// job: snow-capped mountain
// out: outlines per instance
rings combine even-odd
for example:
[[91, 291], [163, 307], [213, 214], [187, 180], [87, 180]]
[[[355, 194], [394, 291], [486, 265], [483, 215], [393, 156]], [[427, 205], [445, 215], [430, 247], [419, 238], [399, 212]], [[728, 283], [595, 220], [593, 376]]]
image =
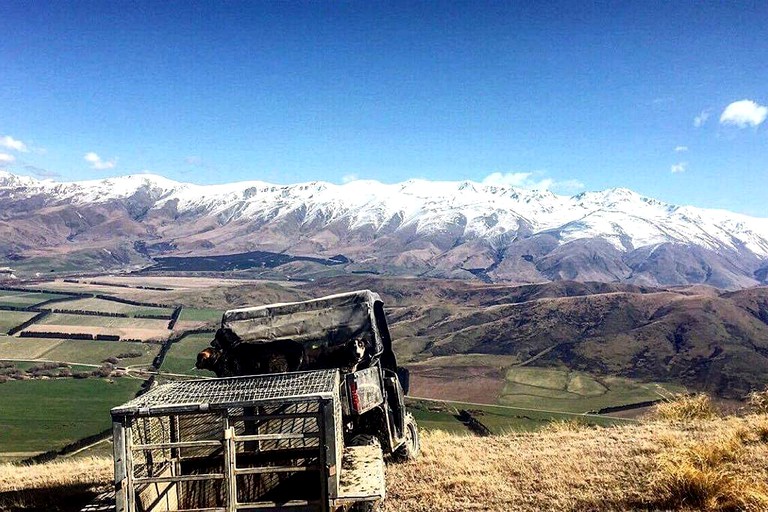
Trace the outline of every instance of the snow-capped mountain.
[[588, 192], [569, 197], [542, 191], [484, 185], [473, 182], [439, 182], [411, 180], [393, 185], [361, 180], [342, 185], [320, 182], [278, 186], [258, 181], [206, 186], [176, 182], [159, 176], [145, 174], [71, 183], [37, 180], [0, 171], [0, 257], [12, 258], [98, 249], [113, 251], [119, 244], [142, 242], [147, 254], [192, 255], [221, 254], [261, 250], [311, 256], [343, 255], [352, 260], [350, 270], [460, 277], [478, 276], [484, 280], [530, 282], [557, 279], [628, 281], [643, 284], [681, 284], [701, 282], [724, 287], [743, 287], [764, 281], [768, 270], [768, 220], [723, 211], [671, 205], [622, 189]]

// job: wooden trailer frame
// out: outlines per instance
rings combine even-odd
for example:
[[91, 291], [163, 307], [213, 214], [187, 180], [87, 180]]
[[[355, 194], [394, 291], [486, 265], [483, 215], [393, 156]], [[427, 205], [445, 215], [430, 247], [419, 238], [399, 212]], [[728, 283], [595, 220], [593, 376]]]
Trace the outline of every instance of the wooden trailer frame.
[[[175, 382], [159, 386], [148, 393], [112, 410], [116, 500], [116, 512], [202, 511], [277, 510], [326, 511], [344, 510], [356, 503], [381, 500], [384, 496], [384, 467], [381, 449], [373, 446], [344, 447], [340, 376], [336, 369], [257, 376]], [[288, 494], [280, 494], [281, 485], [294, 487]], [[294, 488], [296, 481], [306, 483], [301, 489]]]

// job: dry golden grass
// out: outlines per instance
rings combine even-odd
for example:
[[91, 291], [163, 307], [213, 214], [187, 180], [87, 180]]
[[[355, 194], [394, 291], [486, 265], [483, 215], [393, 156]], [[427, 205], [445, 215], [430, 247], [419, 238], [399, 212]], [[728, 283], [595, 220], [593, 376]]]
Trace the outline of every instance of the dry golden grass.
[[9, 464], [0, 464], [0, 511], [13, 510], [68, 510], [70, 505], [77, 503], [83, 505], [101, 489], [110, 484], [113, 477], [113, 464], [111, 458], [99, 457], [100, 458], [63, 459], [59, 461], [29, 466], [20, 466]]
[[716, 416], [716, 410], [709, 396], [703, 393], [699, 393], [692, 395], [674, 395], [669, 399], [657, 405], [655, 414], [658, 419], [667, 421], [684, 422], [689, 422], [695, 420], [709, 419]]
[[763, 414], [768, 413], [768, 388], [761, 391], [755, 391], [749, 394], [747, 398], [747, 404], [750, 409], [754, 412]]
[[44, 464], [25, 466], [21, 466], [9, 464], [0, 464], [0, 492], [40, 488], [61, 487], [69, 485], [88, 484], [102, 484], [110, 481], [112, 477], [112, 459], [103, 457], [90, 457], [77, 459], [63, 459], [59, 461]]
[[768, 417], [751, 416], [746, 418], [715, 419], [688, 423], [650, 422], [643, 425], [602, 429], [580, 428], [482, 438], [452, 436], [441, 432], [425, 433], [422, 443], [423, 458], [411, 463], [387, 466], [388, 498], [383, 506], [386, 512], [418, 512], [436, 510], [538, 511], [543, 510], [572, 511], [691, 510], [768, 510], [768, 490], [763, 482], [768, 481]]
[[[573, 424], [559, 425], [538, 433], [521, 433], [487, 437], [457, 436], [438, 431], [422, 433], [422, 458], [403, 464], [389, 464], [387, 468], [387, 498], [383, 507], [384, 512], [469, 511], [615, 511], [650, 510], [767, 511], [768, 504], [768, 415], [692, 420], [688, 423], [660, 421], [610, 428], [589, 428]], [[8, 465], [0, 466], [0, 511], [4, 492], [21, 489], [53, 490], [60, 495], [69, 491], [108, 484], [112, 475], [112, 461], [103, 458], [63, 462], [23, 468]]]

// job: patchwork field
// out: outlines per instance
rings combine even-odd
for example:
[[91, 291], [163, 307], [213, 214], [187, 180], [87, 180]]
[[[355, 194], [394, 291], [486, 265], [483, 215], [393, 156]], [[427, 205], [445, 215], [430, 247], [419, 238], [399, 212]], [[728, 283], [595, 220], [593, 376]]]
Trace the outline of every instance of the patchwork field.
[[161, 347], [156, 344], [129, 342], [70, 340], [64, 340], [39, 357], [45, 359], [90, 364], [98, 364], [111, 357], [119, 359], [119, 366], [144, 367], [149, 366]]
[[33, 359], [42, 358], [42, 355], [63, 342], [63, 340], [55, 339], [19, 338], [0, 335], [0, 359]]
[[60, 447], [86, 436], [95, 434], [111, 426], [109, 409], [134, 397], [142, 381], [124, 378], [111, 381], [103, 379], [90, 379], [80, 380], [70, 379], [11, 381], [1, 384], [0, 401], [0, 452], [38, 452]]
[[34, 312], [5, 311], [0, 311], [0, 333], [6, 333], [11, 329], [19, 325], [33, 317], [38, 313]]
[[173, 311], [173, 308], [161, 308], [155, 307], [139, 306], [91, 297], [55, 304], [53, 307], [60, 310], [76, 310], [127, 314], [131, 316], [140, 315], [163, 315], [170, 317]]
[[681, 386], [667, 384], [638, 382], [634, 380], [611, 376], [598, 377], [570, 370], [521, 367], [508, 370], [505, 383], [498, 400], [499, 404], [523, 407], [541, 408], [580, 413], [597, 410], [605, 407], [618, 406], [660, 399], [686, 390]]
[[42, 302], [55, 298], [59, 298], [63, 295], [54, 294], [27, 292], [20, 292], [16, 291], [0, 290], [0, 305], [23, 307], [33, 306]]
[[458, 418], [460, 410], [467, 410], [494, 434], [535, 431], [545, 428], [553, 422], [560, 422], [567, 421], [590, 425], [605, 426], [632, 423], [633, 420], [594, 415], [587, 415], [575, 413], [548, 411], [516, 407], [484, 405], [451, 401], [436, 401], [408, 398], [409, 407], [422, 430], [438, 430], [469, 435], [473, 433]]
[[644, 382], [612, 376], [597, 376], [565, 369], [554, 369], [519, 366], [519, 361], [513, 356], [471, 354], [432, 358], [426, 361], [408, 365], [411, 375], [411, 396], [444, 400], [456, 400], [473, 403], [494, 404], [525, 408], [577, 413], [583, 413], [613, 406], [619, 406], [654, 400], [685, 390], [682, 386]]
[[119, 335], [123, 339], [154, 340], [161, 340], [167, 338], [171, 331], [167, 330], [168, 320], [136, 318], [109, 317], [58, 313], [54, 313], [25, 329], [28, 332], [80, 333], [93, 334]]

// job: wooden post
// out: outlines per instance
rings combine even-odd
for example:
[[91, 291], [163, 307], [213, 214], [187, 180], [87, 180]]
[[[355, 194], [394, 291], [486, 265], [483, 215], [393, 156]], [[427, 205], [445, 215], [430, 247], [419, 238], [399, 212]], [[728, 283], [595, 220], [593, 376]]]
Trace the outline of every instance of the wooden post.
[[224, 446], [225, 466], [224, 470], [227, 500], [226, 507], [227, 512], [235, 512], [237, 509], [237, 486], [235, 470], [236, 466], [236, 454], [235, 431], [233, 427], [228, 427], [228, 420], [225, 424], [224, 439]]
[[113, 445], [114, 463], [115, 485], [116, 512], [128, 512], [127, 505], [127, 499], [128, 485], [126, 475], [126, 466], [127, 462], [125, 440], [125, 431], [121, 422], [113, 420]]

